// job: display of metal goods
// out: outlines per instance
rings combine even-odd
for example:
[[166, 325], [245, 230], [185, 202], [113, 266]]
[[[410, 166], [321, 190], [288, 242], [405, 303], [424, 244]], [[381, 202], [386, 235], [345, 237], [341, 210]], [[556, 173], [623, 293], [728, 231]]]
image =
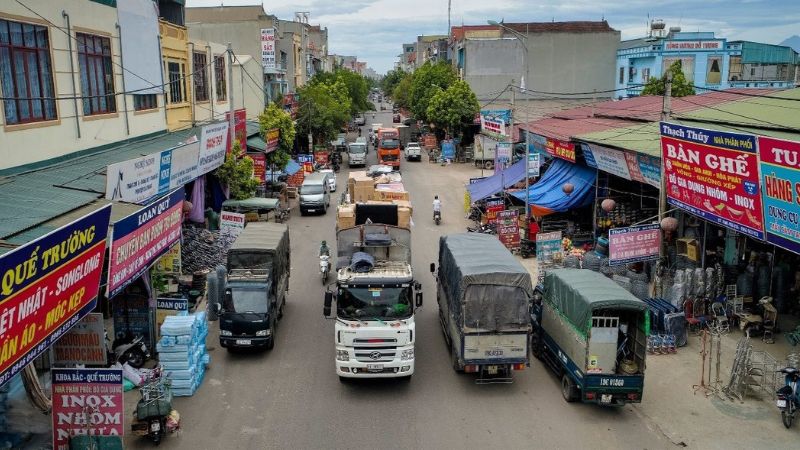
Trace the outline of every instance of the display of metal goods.
[[218, 231], [210, 231], [202, 228], [192, 227], [183, 227], [183, 239], [181, 249], [181, 258], [182, 270], [186, 273], [192, 273], [211, 270], [220, 264], [224, 264], [226, 260], [227, 252], [235, 240], [235, 236], [231, 236], [226, 234], [222, 234]]
[[[597, 210], [596, 217], [596, 224], [599, 229], [605, 229], [623, 227], [638, 223], [656, 214], [655, 210], [644, 209], [634, 206], [629, 202], [616, 201], [611, 209], [607, 211], [602, 207], [603, 203], [599, 202], [596, 206]], [[610, 205], [606, 202], [606, 206]]]

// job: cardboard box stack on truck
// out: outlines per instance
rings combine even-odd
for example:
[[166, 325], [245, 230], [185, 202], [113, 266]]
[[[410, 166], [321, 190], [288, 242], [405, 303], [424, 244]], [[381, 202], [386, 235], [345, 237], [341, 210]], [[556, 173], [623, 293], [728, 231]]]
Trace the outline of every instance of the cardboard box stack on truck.
[[290, 250], [289, 233], [287, 225], [267, 222], [254, 222], [246, 225], [227, 253], [226, 277], [212, 281], [218, 287], [212, 290], [221, 296], [212, 303], [219, 317], [220, 337], [220, 345], [229, 349], [256, 347], [271, 349], [275, 343], [275, 331], [277, 322], [282, 316], [289, 284], [290, 268]]
[[467, 233], [441, 236], [439, 247], [439, 266], [437, 274], [435, 264], [431, 262], [431, 272], [436, 273], [439, 318], [451, 355], [453, 370], [479, 374], [477, 383], [509, 383], [513, 381], [513, 372], [521, 370], [530, 365], [528, 346], [530, 335], [530, 309], [533, 293], [530, 274], [495, 236], [478, 233]]
[[532, 310], [532, 351], [549, 365], [561, 379], [563, 397], [567, 402], [580, 401], [605, 405], [621, 405], [641, 402], [643, 391], [647, 337], [649, 333], [649, 317], [646, 304], [604, 275], [589, 270], [573, 269], [557, 269], [546, 272], [543, 286], [537, 287]]
[[[411, 217], [413, 212], [411, 205], [409, 193], [403, 187], [400, 174], [396, 173], [387, 174], [374, 177], [367, 176], [365, 171], [350, 172], [348, 183], [348, 192], [351, 203], [340, 204], [337, 210], [337, 229], [351, 228], [356, 225], [357, 210], [362, 211], [362, 215], [367, 214], [365, 205], [396, 205], [397, 222], [388, 223], [406, 229], [410, 229], [412, 221]], [[374, 218], [370, 218], [375, 223]]]
[[378, 164], [388, 165], [393, 167], [394, 170], [400, 170], [400, 157], [401, 147], [399, 137], [399, 131], [395, 128], [382, 128], [378, 130], [377, 151]]
[[[335, 361], [336, 371], [341, 381], [346, 381], [351, 378], [372, 378], [399, 377], [408, 381], [414, 372], [415, 315], [416, 309], [422, 306], [421, 284], [414, 281], [411, 263], [411, 230], [383, 224], [364, 224], [351, 228], [337, 230], [336, 284], [332, 291], [325, 292], [324, 315], [330, 317], [332, 305], [335, 298]], [[376, 211], [375, 218], [386, 212]]]

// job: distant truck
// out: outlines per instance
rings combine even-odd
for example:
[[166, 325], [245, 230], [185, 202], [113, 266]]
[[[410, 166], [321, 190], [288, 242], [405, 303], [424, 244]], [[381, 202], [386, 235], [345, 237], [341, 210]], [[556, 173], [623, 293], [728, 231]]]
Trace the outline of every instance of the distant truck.
[[530, 338], [530, 307], [533, 295], [533, 288], [530, 274], [495, 236], [477, 233], [465, 233], [441, 236], [439, 246], [439, 263], [438, 274], [434, 262], [430, 268], [437, 281], [437, 298], [439, 306], [439, 318], [450, 352], [453, 369], [459, 372], [478, 373], [477, 383], [509, 383], [513, 381], [513, 373], [530, 366], [528, 342]]
[[268, 222], [253, 222], [247, 224], [228, 251], [226, 268], [227, 280], [217, 280], [222, 294], [221, 302], [215, 302], [214, 307], [219, 318], [220, 336], [220, 346], [227, 348], [252, 348], [256, 347], [272, 349], [275, 343], [275, 332], [278, 320], [282, 317], [289, 285], [290, 267], [290, 245], [287, 225]]
[[378, 164], [392, 166], [393, 170], [400, 170], [400, 139], [398, 128], [379, 128], [377, 136], [377, 152]]
[[581, 269], [557, 269], [546, 272], [543, 285], [536, 287], [531, 317], [533, 331], [531, 344], [533, 353], [547, 363], [561, 379], [562, 395], [567, 402], [581, 401], [585, 403], [620, 406], [629, 403], [640, 403], [642, 398], [649, 319], [646, 304], [608, 278], [597, 272]]
[[350, 167], [359, 166], [366, 166], [366, 158], [367, 148], [366, 139], [362, 142], [357, 141], [353, 143], [348, 144], [348, 163]]
[[411, 141], [411, 127], [404, 125], [399, 125], [395, 128], [398, 130], [401, 149], [404, 149], [407, 144]]

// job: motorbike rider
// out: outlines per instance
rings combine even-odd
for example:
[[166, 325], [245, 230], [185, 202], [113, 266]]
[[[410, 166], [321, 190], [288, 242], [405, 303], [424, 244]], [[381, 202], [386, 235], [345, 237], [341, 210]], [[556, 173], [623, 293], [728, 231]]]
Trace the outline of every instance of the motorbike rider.
[[438, 195], [435, 195], [433, 202], [433, 207], [434, 217], [435, 219], [436, 213], [441, 213], [441, 202], [439, 199]]
[[330, 256], [330, 251], [326, 241], [324, 240], [323, 240], [320, 247], [319, 251], [319, 255], [320, 257], [324, 255], [326, 256]]

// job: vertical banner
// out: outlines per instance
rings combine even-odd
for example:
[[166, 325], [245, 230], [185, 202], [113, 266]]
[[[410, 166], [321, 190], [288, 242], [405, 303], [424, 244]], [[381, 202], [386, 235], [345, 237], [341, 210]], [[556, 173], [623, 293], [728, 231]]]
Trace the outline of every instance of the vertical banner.
[[540, 172], [541, 162], [540, 157], [541, 155], [537, 153], [529, 153], [528, 158], [528, 177], [540, 177]]
[[239, 235], [245, 226], [245, 214], [226, 211], [221, 211], [220, 216], [220, 233], [235, 237]]
[[486, 215], [487, 223], [493, 224], [497, 224], [497, 214], [505, 209], [505, 204], [503, 199], [496, 198], [492, 198], [485, 201], [486, 207]]
[[141, 275], [150, 265], [175, 243], [179, 241], [181, 234], [182, 212], [184, 196], [184, 189], [178, 189], [114, 224], [113, 228], [108, 273], [108, 298], [116, 295], [126, 286]]
[[276, 69], [275, 33], [275, 28], [262, 28], [260, 36], [261, 46], [262, 66], [265, 73], [271, 72]]
[[755, 136], [744, 134], [715, 131], [662, 122], [660, 126], [662, 153], [664, 163], [668, 200], [673, 204], [697, 216], [758, 239], [764, 239], [761, 197], [759, 189], [759, 171]]
[[[247, 152], [246, 108], [234, 110], [234, 133], [235, 137], [239, 142], [243, 153]], [[227, 142], [226, 147], [227, 153], [231, 153], [232, 145], [230, 141], [230, 132], [228, 132]], [[230, 110], [225, 115], [226, 122], [230, 123]]]
[[558, 259], [563, 252], [562, 239], [562, 231], [555, 231], [557, 232], [538, 233], [536, 236], [536, 255], [538, 263], [549, 263], [556, 259]]
[[623, 228], [614, 228], [609, 230], [609, 265], [619, 265], [658, 259], [661, 240], [660, 226], [657, 224], [647, 224], [649, 225], [634, 226]]
[[123, 374], [121, 369], [63, 369], [53, 368], [51, 372], [52, 381], [53, 450], [70, 450], [69, 440], [72, 435], [124, 436]]
[[266, 154], [259, 152], [252, 153], [248, 153], [247, 156], [251, 158], [254, 164], [253, 169], [253, 177], [261, 183], [263, 184], [266, 179]]
[[772, 138], [758, 136], [758, 143], [762, 182], [763, 211], [765, 222], [765, 229], [767, 241], [793, 252], [800, 253], [800, 143]]
[[266, 136], [266, 140], [265, 153], [268, 154], [274, 151], [278, 148], [279, 144], [280, 136], [280, 130], [276, 128], [275, 129], [271, 129], [267, 131]]
[[519, 221], [519, 210], [505, 210], [497, 213], [497, 233], [500, 241], [509, 249], [519, 248], [520, 244]]
[[442, 152], [441, 156], [446, 160], [453, 161], [455, 158], [456, 154], [454, 141], [451, 139], [442, 141], [441, 148], [442, 148]]
[[495, 162], [494, 171], [496, 175], [501, 172], [511, 163], [512, 146], [512, 142], [498, 142], [496, 146], [495, 155]]
[[107, 366], [105, 338], [105, 331], [102, 313], [91, 313], [84, 317], [53, 345], [54, 363], [58, 365], [75, 365], [80, 364], [94, 366]]
[[221, 122], [204, 126], [201, 131], [200, 146], [198, 162], [198, 174], [204, 174], [217, 168], [223, 164], [226, 154], [227, 135], [229, 136], [229, 122]]
[[67, 331], [94, 308], [101, 278], [106, 247], [106, 240], [112, 205], [108, 205], [25, 245], [14, 249], [0, 257], [0, 356], [0, 386], [47, 349]]

